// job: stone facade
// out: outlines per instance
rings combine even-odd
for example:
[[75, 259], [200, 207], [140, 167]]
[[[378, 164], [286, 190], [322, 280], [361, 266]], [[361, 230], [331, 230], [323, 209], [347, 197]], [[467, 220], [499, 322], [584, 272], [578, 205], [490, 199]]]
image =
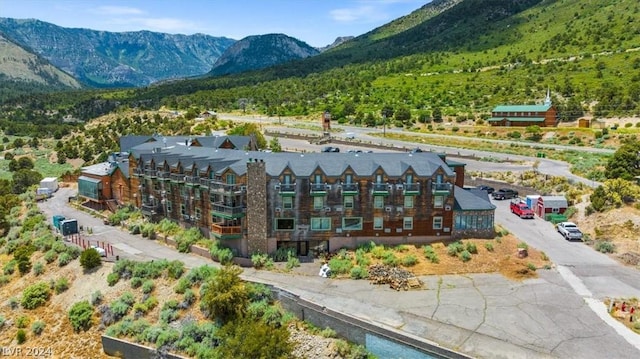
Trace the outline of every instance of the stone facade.
[[268, 253], [267, 236], [267, 190], [266, 185], [267, 181], [266, 168], [263, 160], [253, 160], [249, 159], [247, 166], [247, 177], [253, 180], [247, 182], [247, 214], [246, 218], [247, 238], [247, 254], [260, 253]]

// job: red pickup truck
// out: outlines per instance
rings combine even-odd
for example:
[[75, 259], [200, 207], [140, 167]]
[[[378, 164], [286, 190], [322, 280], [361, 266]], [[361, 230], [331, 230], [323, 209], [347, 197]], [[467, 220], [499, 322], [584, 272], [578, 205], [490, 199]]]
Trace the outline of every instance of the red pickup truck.
[[534, 213], [528, 206], [525, 202], [520, 199], [515, 199], [511, 201], [510, 206], [511, 212], [517, 215], [521, 218], [532, 219], [534, 218]]

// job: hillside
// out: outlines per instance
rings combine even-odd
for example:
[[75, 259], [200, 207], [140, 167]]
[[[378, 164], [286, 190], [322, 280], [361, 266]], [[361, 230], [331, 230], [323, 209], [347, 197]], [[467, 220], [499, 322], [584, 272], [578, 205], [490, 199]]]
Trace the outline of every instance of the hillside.
[[82, 86], [71, 76], [48, 63], [46, 60], [34, 54], [23, 48], [6, 38], [0, 32], [0, 68], [0, 100], [12, 95], [37, 92], [72, 89], [78, 89]]
[[235, 40], [201, 34], [189, 35], [176, 35], [146, 31], [126, 32], [119, 33], [81, 29], [64, 28], [53, 24], [31, 19], [27, 20], [4, 18], [0, 18], [0, 32], [45, 58], [53, 65], [73, 75], [80, 81], [88, 85], [98, 87], [117, 87], [144, 86], [162, 80], [189, 77], [205, 74], [209, 71], [216, 60]]
[[313, 56], [319, 53], [318, 50], [301, 41], [283, 34], [269, 34], [265, 35], [250, 36], [240, 40], [227, 49], [223, 54], [216, 62], [208, 75], [215, 76], [232, 74], [261, 69], [280, 64], [285, 64], [289, 62]]

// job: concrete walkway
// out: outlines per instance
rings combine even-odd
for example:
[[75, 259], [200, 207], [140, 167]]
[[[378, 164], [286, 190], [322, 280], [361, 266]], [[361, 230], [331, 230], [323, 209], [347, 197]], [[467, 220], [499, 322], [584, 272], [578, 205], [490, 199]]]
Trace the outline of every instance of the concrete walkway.
[[[378, 325], [394, 329], [474, 357], [485, 358], [631, 358], [640, 357], [640, 347], [632, 344], [639, 336], [626, 329], [608, 325], [605, 321], [610, 320], [602, 303], [588, 295], [588, 289], [579, 286], [579, 282], [563, 278], [564, 269], [539, 271], [539, 278], [518, 282], [509, 280], [498, 274], [431, 276], [422, 277], [425, 289], [398, 292], [387, 287], [371, 285], [368, 281], [341, 280], [322, 278], [316, 275], [319, 268], [317, 264], [304, 264], [298, 275], [245, 269], [243, 279], [262, 282], [284, 288], [306, 299], [337, 311], [341, 311]], [[119, 256], [140, 260], [165, 258], [181, 260], [189, 267], [215, 263], [207, 259], [191, 254], [180, 253], [160, 243], [129, 234], [114, 227], [104, 225], [101, 220], [67, 206], [67, 196], [75, 194], [71, 189], [61, 188], [50, 201], [40, 203], [40, 207], [49, 219], [55, 214], [62, 214], [78, 220], [85, 228], [91, 227], [94, 233], [86, 239], [110, 242]]]

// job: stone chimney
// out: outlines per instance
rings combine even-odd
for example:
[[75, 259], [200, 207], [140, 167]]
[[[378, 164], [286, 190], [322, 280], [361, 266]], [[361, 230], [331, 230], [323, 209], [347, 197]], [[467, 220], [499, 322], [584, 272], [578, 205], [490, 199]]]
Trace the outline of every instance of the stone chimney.
[[249, 255], [256, 253], [268, 253], [267, 232], [267, 178], [265, 161], [256, 159], [249, 159], [247, 166], [247, 210], [246, 214], [247, 232], [247, 247]]

